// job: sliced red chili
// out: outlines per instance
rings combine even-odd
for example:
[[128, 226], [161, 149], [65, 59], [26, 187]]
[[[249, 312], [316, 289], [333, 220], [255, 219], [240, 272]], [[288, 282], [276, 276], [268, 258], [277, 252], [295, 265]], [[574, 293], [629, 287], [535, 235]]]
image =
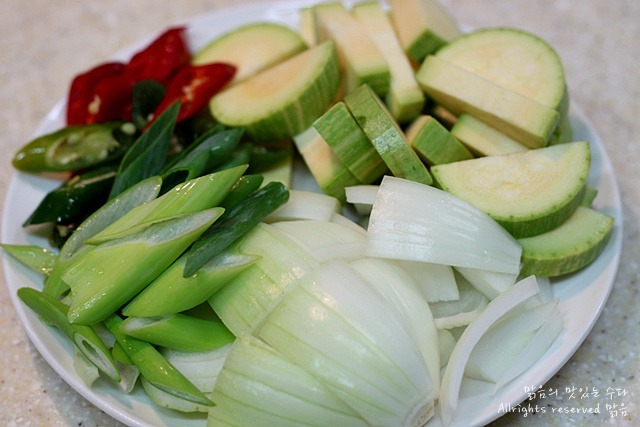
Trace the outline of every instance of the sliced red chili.
[[89, 120], [91, 107], [97, 104], [92, 104], [95, 100], [95, 89], [97, 85], [101, 80], [124, 73], [126, 65], [120, 62], [109, 62], [97, 66], [84, 73], [77, 75], [73, 80], [69, 92], [67, 106], [66, 120], [68, 125], [74, 125], [96, 123]]
[[169, 84], [165, 96], [154, 112], [154, 117], [159, 116], [166, 108], [177, 100], [181, 101], [181, 108], [177, 120], [179, 122], [192, 116], [202, 109], [208, 103], [212, 96], [219, 92], [234, 76], [236, 71], [236, 67], [232, 65], [224, 63], [212, 63], [198, 66], [188, 65], [181, 68], [172, 79]]
[[128, 65], [129, 72], [138, 80], [153, 79], [165, 84], [169, 81], [173, 74], [181, 67], [190, 62], [190, 55], [185, 38], [186, 29], [183, 27], [175, 27], [169, 29], [156, 38], [152, 43], [142, 50], [136, 53], [131, 59]]

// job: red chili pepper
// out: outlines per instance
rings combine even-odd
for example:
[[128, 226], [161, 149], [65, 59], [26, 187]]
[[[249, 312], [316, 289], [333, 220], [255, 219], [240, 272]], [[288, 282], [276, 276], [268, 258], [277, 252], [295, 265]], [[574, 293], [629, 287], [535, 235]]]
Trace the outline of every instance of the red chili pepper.
[[90, 124], [116, 120], [128, 120], [130, 116], [133, 85], [138, 81], [149, 79], [155, 79], [166, 85], [176, 71], [189, 62], [190, 56], [184, 36], [186, 30], [182, 27], [176, 27], [166, 31], [145, 48], [134, 55], [128, 64], [117, 62], [111, 62], [99, 65], [86, 72], [75, 77], [69, 91], [67, 109], [67, 124]]
[[176, 27], [168, 30], [162, 34], [144, 49], [135, 54], [131, 59], [128, 65], [129, 72], [138, 80], [153, 79], [165, 84], [168, 83], [173, 74], [182, 66], [189, 63], [190, 59], [190, 55], [185, 38], [186, 29], [183, 27]]
[[69, 92], [67, 106], [66, 120], [68, 125], [96, 123], [90, 120], [91, 113], [90, 112], [91, 108], [96, 106], [95, 101], [95, 88], [100, 80], [125, 73], [126, 65], [120, 62], [111, 62], [96, 66], [88, 71], [77, 76], [73, 80]]
[[165, 96], [156, 109], [154, 113], [153, 118], [157, 117], [167, 108], [177, 100], [180, 100], [181, 106], [177, 120], [178, 122], [192, 116], [200, 110], [208, 103], [212, 96], [219, 92], [233, 77], [236, 71], [236, 67], [232, 65], [224, 63], [211, 63], [198, 66], [188, 65], [181, 68], [170, 81]]

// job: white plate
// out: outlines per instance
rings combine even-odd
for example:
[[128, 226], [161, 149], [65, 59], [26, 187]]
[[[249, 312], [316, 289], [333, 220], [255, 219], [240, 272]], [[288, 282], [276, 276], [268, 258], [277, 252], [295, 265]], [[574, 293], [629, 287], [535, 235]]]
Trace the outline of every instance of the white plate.
[[[592, 126], [580, 111], [572, 106], [571, 115], [576, 140], [587, 140], [591, 142], [593, 160], [588, 184], [600, 190], [594, 204], [597, 209], [616, 218], [612, 237], [601, 256], [592, 264], [578, 273], [559, 280], [553, 286], [554, 295], [560, 298], [560, 308], [565, 315], [565, 331], [537, 364], [506, 388], [493, 395], [491, 385], [467, 379], [463, 382], [459, 407], [452, 424], [458, 426], [483, 425], [501, 416], [500, 404], [516, 405], [527, 397], [527, 389], [542, 385], [563, 366], [584, 340], [596, 321], [609, 295], [619, 262], [622, 239], [622, 211], [618, 188], [611, 163], [598, 136]], [[57, 331], [43, 325], [34, 314], [19, 301], [16, 295], [17, 288], [27, 285], [40, 288], [42, 281], [41, 277], [8, 258], [3, 258], [6, 280], [16, 311], [31, 340], [45, 359], [60, 376], [84, 397], [116, 419], [130, 426], [160, 426], [201, 427], [205, 425], [205, 416], [187, 416], [154, 406], [139, 387], [130, 395], [124, 395], [108, 382], [99, 380], [90, 390], [76, 375], [73, 365], [71, 344]], [[299, 8], [311, 1], [284, 1], [265, 9], [264, 5], [249, 5], [219, 10], [188, 22], [188, 32], [191, 48], [197, 50], [214, 37], [242, 24], [260, 20], [279, 22], [296, 27]], [[3, 213], [1, 241], [5, 243], [46, 245], [46, 240], [40, 236], [25, 233], [21, 225], [48, 191], [60, 184], [56, 181], [16, 172], [11, 181]], [[36, 133], [41, 134], [61, 127], [64, 106], [61, 101], [46, 117]], [[151, 40], [152, 36], [116, 56], [124, 59]], [[428, 426], [438, 426], [438, 419], [433, 419]]]

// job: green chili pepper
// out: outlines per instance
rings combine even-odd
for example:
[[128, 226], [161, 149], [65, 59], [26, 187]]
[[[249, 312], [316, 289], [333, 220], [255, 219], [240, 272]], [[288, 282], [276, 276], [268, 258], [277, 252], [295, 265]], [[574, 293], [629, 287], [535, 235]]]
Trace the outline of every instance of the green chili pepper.
[[28, 143], [16, 153], [13, 159], [13, 166], [19, 170], [32, 173], [77, 171], [95, 166], [107, 162], [116, 160], [122, 157], [132, 142], [136, 127], [129, 123], [113, 122], [102, 124], [69, 126], [52, 133], [41, 136]]
[[105, 166], [74, 176], [65, 182], [59, 187], [47, 194], [30, 216], [23, 224], [23, 226], [53, 222], [64, 223], [68, 220], [83, 219], [92, 213], [106, 202], [116, 174], [115, 167]]

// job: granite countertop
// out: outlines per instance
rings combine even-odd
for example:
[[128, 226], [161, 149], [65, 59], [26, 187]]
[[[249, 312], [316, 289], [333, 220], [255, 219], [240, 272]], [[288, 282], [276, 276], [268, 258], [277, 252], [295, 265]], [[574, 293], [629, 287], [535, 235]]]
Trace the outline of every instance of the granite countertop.
[[[539, 34], [556, 48], [564, 62], [572, 100], [587, 114], [600, 136], [616, 171], [623, 204], [624, 239], [621, 262], [610, 297], [599, 320], [579, 350], [544, 388], [558, 391], [558, 396], [540, 396], [525, 405], [550, 408], [545, 413], [525, 415], [513, 412], [500, 419], [495, 425], [595, 425], [640, 425], [640, 292], [638, 287], [640, 236], [638, 228], [640, 213], [640, 155], [640, 101], [640, 2], [629, 0], [603, 2], [599, 0], [516, 0], [501, 2], [486, 0], [445, 0], [446, 4], [455, 17], [469, 26], [514, 26]], [[170, 1], [166, 0], [113, 0], [106, 2], [95, 0], [3, 0], [0, 6], [0, 76], [2, 142], [5, 154], [0, 164], [0, 210], [4, 212], [6, 191], [13, 172], [10, 162], [12, 154], [30, 138], [38, 123], [59, 99], [63, 98], [73, 75], [109, 57], [119, 50], [170, 26], [230, 2], [221, 0]], [[50, 368], [31, 344], [16, 315], [5, 285], [4, 274], [0, 278], [0, 426], [115, 426], [119, 424], [76, 393]], [[600, 415], [552, 412], [551, 408], [593, 407], [602, 404]], [[572, 399], [568, 390], [574, 387], [596, 389], [601, 393], [586, 400]], [[618, 413], [614, 416], [604, 409], [609, 389], [617, 391]]]

